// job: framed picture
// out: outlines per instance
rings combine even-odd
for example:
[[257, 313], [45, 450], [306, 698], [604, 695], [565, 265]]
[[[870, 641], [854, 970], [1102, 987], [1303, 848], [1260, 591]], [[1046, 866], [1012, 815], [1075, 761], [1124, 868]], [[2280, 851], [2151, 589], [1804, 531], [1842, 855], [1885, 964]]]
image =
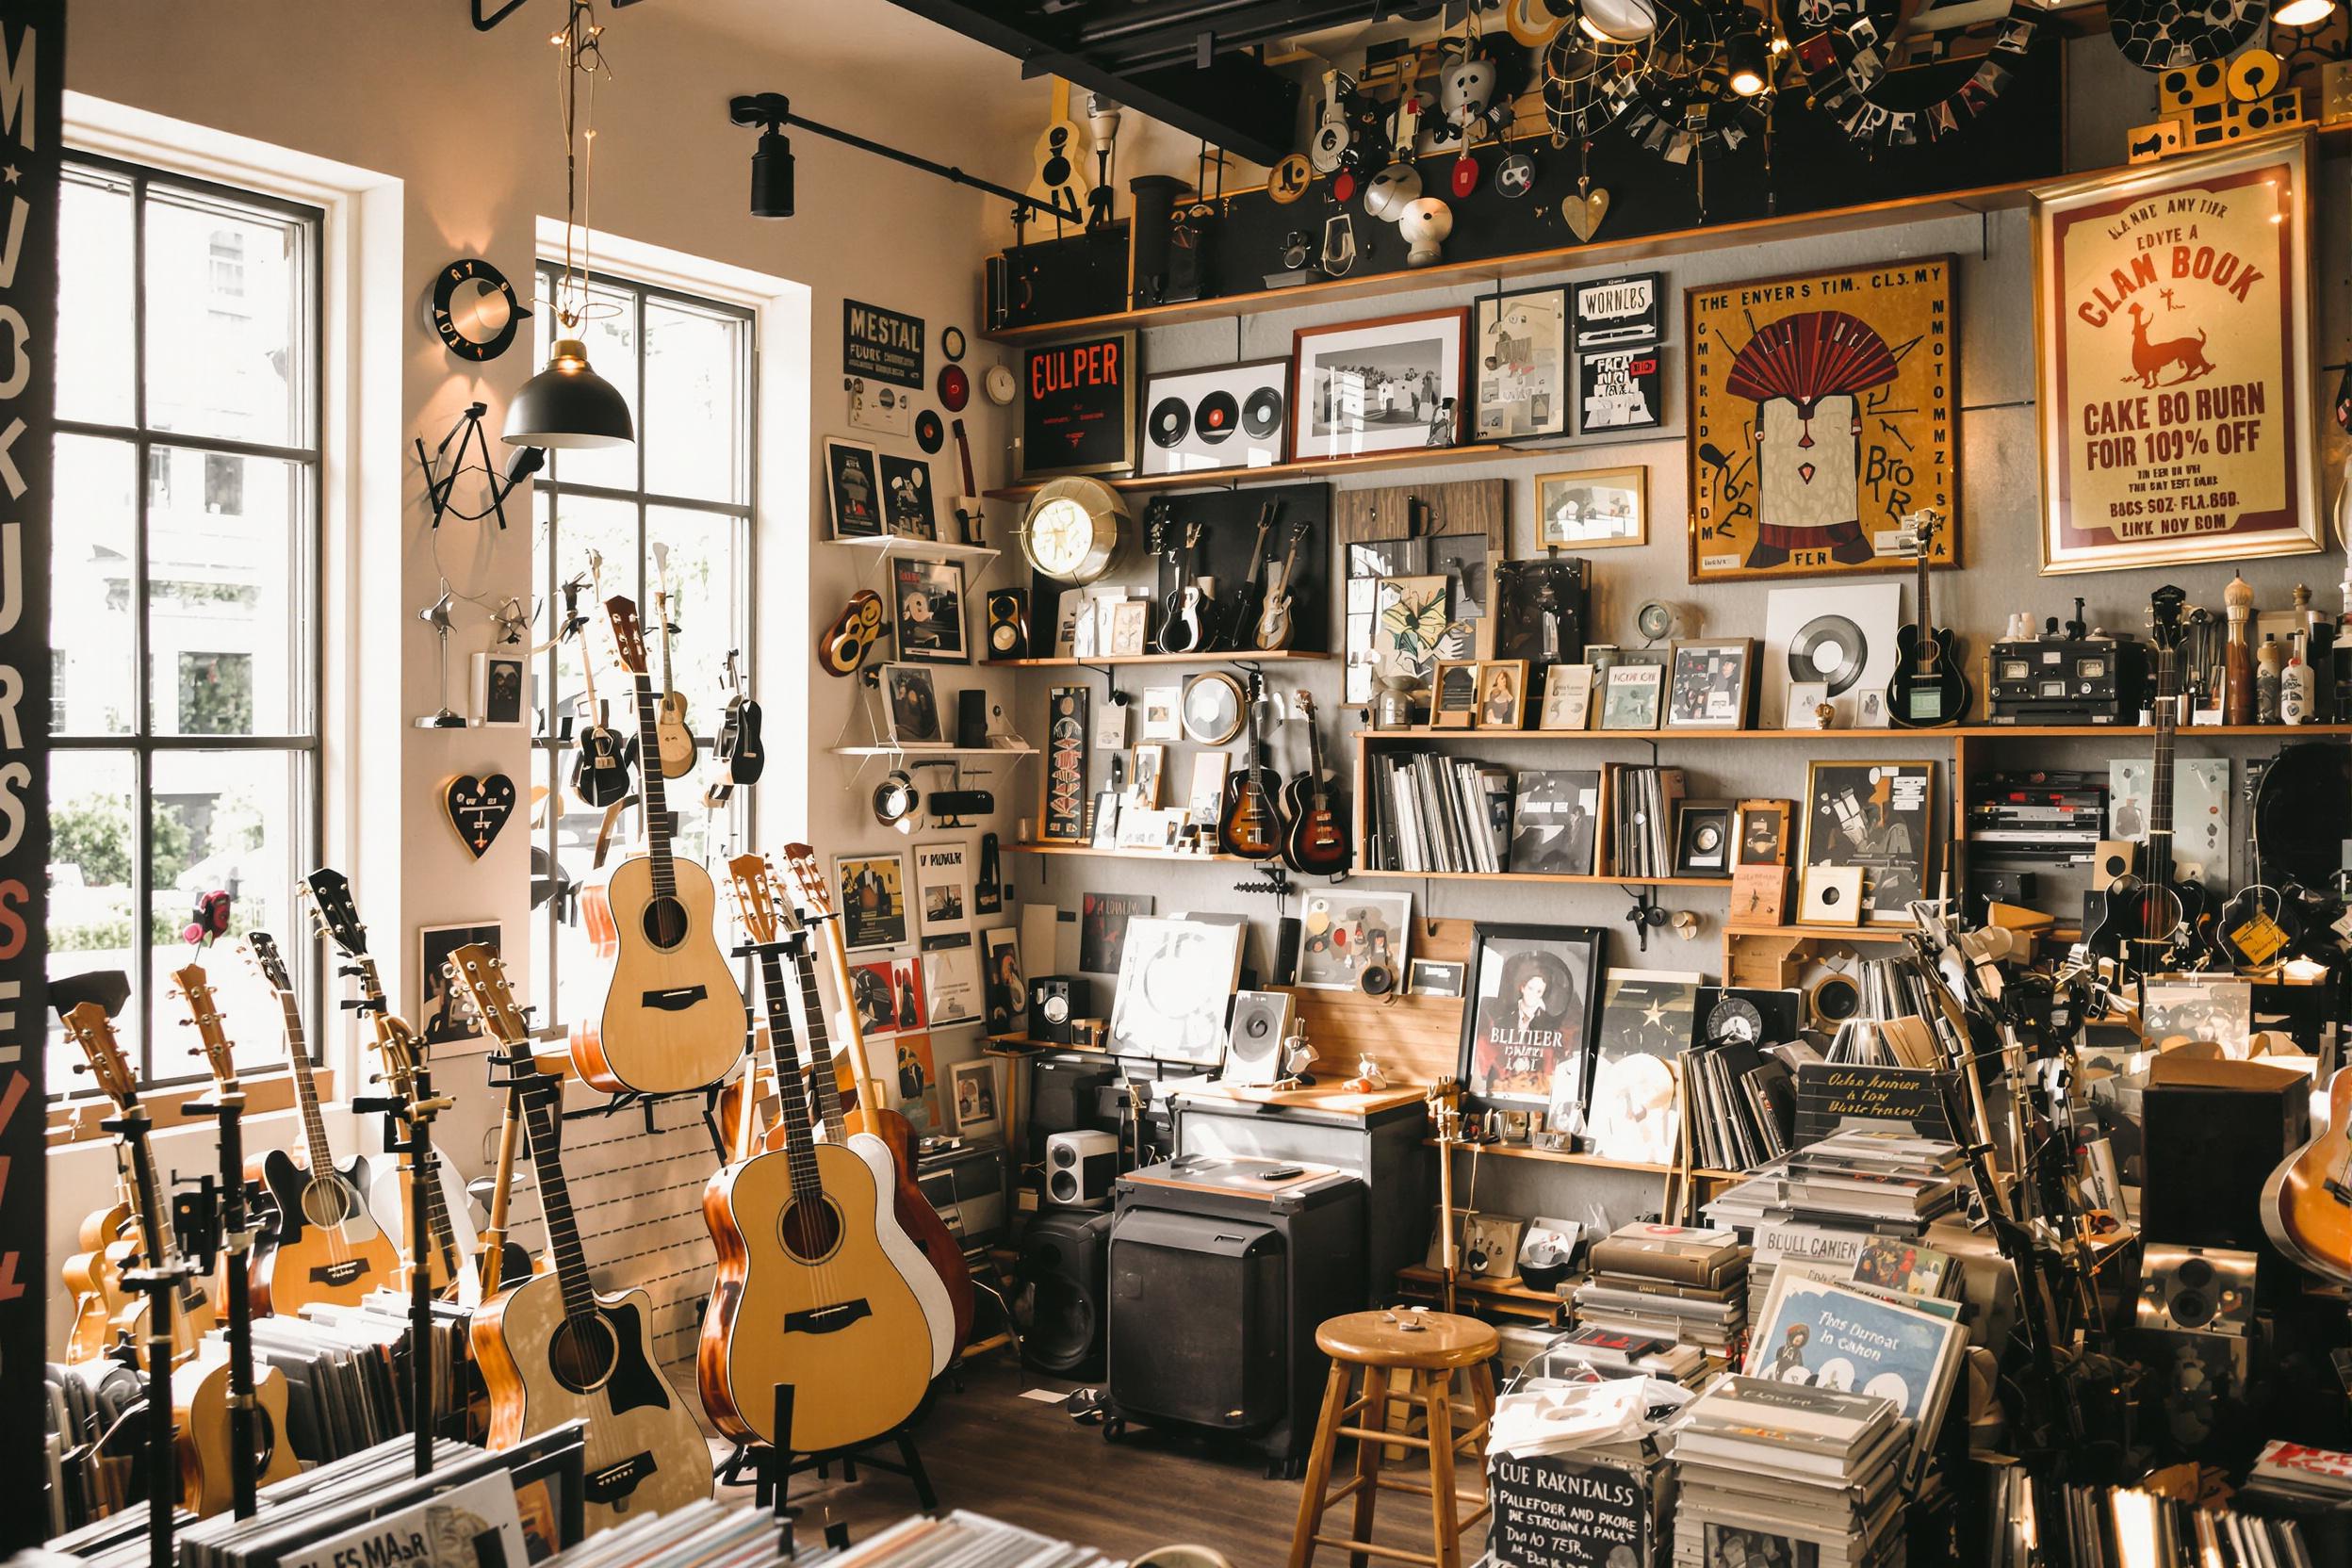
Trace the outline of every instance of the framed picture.
[[1295, 330], [1292, 380], [1293, 459], [1309, 460], [1457, 444], [1457, 420], [1462, 401], [1468, 312], [1460, 308]]
[[492, 650], [473, 654], [473, 723], [480, 727], [523, 727], [530, 720], [530, 678], [528, 655], [520, 650], [510, 652]]
[[1404, 678], [1422, 686], [1429, 681], [1442, 652], [1445, 636], [1453, 620], [1450, 611], [1450, 580], [1441, 575], [1379, 579], [1375, 596], [1374, 668], [1380, 679]]
[[1411, 930], [1411, 894], [1314, 890], [1301, 893], [1298, 912], [1301, 938], [1296, 984], [1313, 988], [1356, 990], [1365, 965], [1379, 963], [1398, 973], [1407, 959]]
[[956, 1064], [950, 1068], [950, 1094], [956, 1135], [968, 1138], [995, 1134], [1001, 1126], [995, 1062], [985, 1058]]
[[1582, 351], [1658, 342], [1663, 327], [1663, 274], [1655, 272], [1578, 282], [1573, 288], [1572, 317], [1575, 346]]
[[957, 841], [917, 845], [912, 852], [917, 906], [919, 910], [922, 944], [926, 950], [967, 939], [972, 930], [972, 882], [964, 842]]
[[1738, 866], [1787, 866], [1788, 859], [1792, 803], [1787, 800], [1753, 799], [1739, 802], [1735, 825], [1737, 847], [1735, 862]]
[[1470, 1108], [1496, 1107], [1548, 1114], [1557, 1098], [1572, 1097], [1580, 1104], [1605, 961], [1606, 933], [1600, 928], [1478, 923], [1474, 929], [1457, 1070]]
[[1112, 847], [1121, 850], [1166, 852], [1175, 850], [1186, 815], [1182, 809], [1146, 808], [1130, 801], [1117, 814], [1117, 832]]
[[1438, 661], [1433, 667], [1429, 727], [1468, 729], [1478, 725], [1480, 695], [1479, 676], [1480, 666], [1476, 661]]
[[1091, 689], [1084, 685], [1056, 686], [1049, 690], [1048, 754], [1041, 782], [1039, 838], [1048, 842], [1072, 843], [1085, 841], [1086, 792], [1088, 755], [1088, 716]]
[[885, 706], [890, 742], [897, 745], [943, 743], [943, 731], [932, 670], [918, 664], [893, 662], [881, 665], [879, 675], [886, 699]]
[[976, 950], [969, 933], [963, 933], [934, 948], [927, 943], [922, 957], [931, 1025], [935, 1028], [982, 1020], [985, 1006]]
[[1802, 900], [1799, 923], [1854, 926], [1863, 923], [1866, 912], [1865, 871], [1860, 866], [1808, 865], [1802, 869]]
[[[2221, 562], [2318, 550], [2328, 539], [2316, 469], [2321, 446], [2305, 421], [2327, 406], [2314, 377], [2311, 226], [2313, 138], [2300, 131], [2214, 154], [2142, 165], [2117, 176], [2043, 187], [2032, 193], [2043, 570], [2045, 574]], [[2179, 229], [2181, 214], [2194, 214], [2193, 234]]]
[[1540, 475], [1535, 479], [1536, 532], [1538, 544], [1545, 547], [1589, 548], [1646, 544], [1646, 467], [1638, 466]]
[[1283, 462], [1289, 425], [1286, 409], [1288, 360], [1273, 359], [1173, 373], [1152, 372], [1143, 382], [1144, 438], [1140, 450], [1141, 473], [1149, 476], [1198, 471], [1266, 466]]
[[958, 562], [896, 556], [890, 564], [893, 577], [897, 657], [902, 660], [969, 662], [971, 655], [966, 628], [964, 570]]
[[1223, 751], [1205, 750], [1196, 753], [1187, 798], [1187, 823], [1195, 827], [1213, 828], [1220, 816], [1223, 788], [1233, 760], [1232, 754]]
[[867, 443], [828, 436], [822, 442], [829, 514], [834, 539], [880, 536], [884, 531], [881, 485], [876, 449]]
[[1513, 873], [1588, 876], [1594, 872], [1602, 776], [1596, 769], [1520, 769], [1513, 779], [1512, 834], [1508, 870]]
[[1537, 727], [1545, 730], [1582, 731], [1588, 727], [1594, 672], [1590, 664], [1555, 664], [1545, 671], [1545, 688]]
[[927, 459], [882, 453], [878, 463], [887, 531], [893, 536], [931, 542], [938, 537], [929, 465]]
[[1477, 395], [1476, 433], [1481, 442], [1565, 435], [1569, 429], [1565, 396], [1568, 337], [1567, 289], [1553, 286], [1478, 298], [1476, 302], [1473, 372]]
[[1151, 602], [1143, 599], [1121, 599], [1111, 606], [1112, 630], [1108, 650], [1111, 657], [1120, 658], [1139, 657], [1148, 651]]
[[1843, 725], [1869, 728], [1868, 710], [1877, 712], [1876, 726], [1885, 726], [1885, 693], [1896, 664], [1895, 638], [1901, 622], [1901, 584], [1888, 581], [1804, 588], [1774, 588], [1768, 591], [1762, 675], [1764, 727], [1801, 727], [1805, 720], [1788, 721], [1788, 691], [1791, 682], [1824, 681], [1827, 696], [1838, 704]]
[[1226, 1038], [1226, 1015], [1239, 972], [1245, 924], [1140, 915], [1130, 922], [1122, 948], [1110, 1023], [1111, 1054], [1208, 1067], [1222, 1060]]
[[1140, 739], [1146, 742], [1173, 742], [1181, 739], [1183, 734], [1181, 712], [1183, 691], [1181, 685], [1145, 688], [1141, 699]]
[[1675, 805], [1674, 825], [1674, 876], [1730, 877], [1732, 870], [1735, 805], [1728, 801], [1685, 801]]
[[1491, 599], [1490, 547], [1484, 534], [1462, 533], [1444, 535], [1428, 540], [1429, 573], [1445, 575], [1449, 582], [1448, 609], [1452, 618], [1448, 640], [1459, 642], [1466, 630], [1470, 642], [1462, 652], [1483, 658], [1492, 656], [1494, 622], [1488, 612]]
[[[1827, 682], [1819, 680], [1789, 680], [1787, 685], [1784, 699], [1784, 712], [1779, 727], [1794, 729], [1822, 729], [1839, 727], [1837, 705], [1831, 698]], [[1828, 719], [1822, 717], [1823, 709], [1829, 710]]]
[[1529, 667], [1525, 660], [1488, 661], [1478, 664], [1477, 728], [1518, 729], [1523, 728]]
[[1461, 962], [1417, 958], [1409, 961], [1407, 994], [1419, 997], [1441, 998], [1461, 998], [1464, 993], [1466, 965]]
[[1063, 476], [1133, 473], [1137, 465], [1135, 406], [1140, 382], [1135, 333], [1125, 329], [1021, 351], [1020, 382], [1021, 389], [1016, 463], [1021, 482]]
[[1754, 639], [1675, 642], [1671, 648], [1666, 725], [1669, 728], [1741, 729], [1747, 727], [1754, 679]]
[[1696, 998], [1705, 977], [1697, 974], [1635, 969], [1608, 974], [1595, 1034], [1592, 1080], [1580, 1125], [1554, 1130], [1581, 1133], [1593, 1153], [1611, 1159], [1663, 1165], [1673, 1162], [1681, 1128], [1675, 1077], [1681, 1054], [1691, 1043], [1696, 1016]]
[[1859, 871], [1859, 914], [1870, 923], [1905, 923], [1908, 902], [1924, 896], [1931, 884], [1936, 764], [1931, 761], [1816, 761], [1808, 764], [1802, 864], [1805, 871], [1805, 903], [1812, 906], [1815, 869]]
[[844, 947], [853, 952], [890, 949], [906, 945], [910, 936], [905, 899], [906, 863], [898, 852], [868, 855], [836, 856], [833, 860], [836, 905], [840, 911]]
[[[1692, 582], [1748, 578], [1792, 578], [1903, 570], [1907, 558], [1879, 555], [1876, 545], [1922, 497], [1939, 497], [1949, 516], [1962, 516], [1958, 443], [1960, 328], [1954, 311], [1952, 256], [1918, 257], [1685, 289], [1688, 343], [1689, 571]], [[1962, 533], [1956, 523], [1934, 543], [1936, 564], [1960, 564]], [[1885, 476], [1891, 461], [1906, 469], [1905, 482], [1890, 485]]]
[[1126, 933], [1133, 918], [1153, 914], [1156, 902], [1154, 895], [1088, 892], [1082, 895], [1079, 968], [1083, 972], [1118, 974]]
[[1606, 672], [1600, 729], [1607, 730], [1647, 731], [1658, 729], [1664, 686], [1665, 669], [1661, 663], [1612, 663]]
[[[939, 1098], [933, 1048], [926, 1025], [902, 1027], [891, 1044], [896, 1070], [896, 1107], [921, 1134], [942, 1130]], [[906, 962], [909, 972], [918, 967], [910, 960]]]
[[1163, 743], [1149, 743], [1136, 744], [1133, 750], [1129, 792], [1131, 800], [1138, 807], [1148, 809], [1160, 808], [1167, 749]]
[[502, 925], [495, 921], [468, 924], [423, 927], [419, 931], [419, 1006], [414, 1021], [422, 1043], [429, 1046], [489, 1048], [492, 1043], [483, 1032], [463, 988], [451, 984], [445, 971], [450, 956], [461, 947], [477, 943], [489, 947], [495, 955], [502, 955]]
[[1012, 927], [996, 927], [981, 933], [987, 1026], [990, 1035], [1019, 1035], [1027, 1023], [1027, 996], [1018, 932]]
[[1656, 428], [1662, 424], [1662, 368], [1664, 351], [1657, 345], [1578, 352], [1576, 364], [1579, 434]]
[[1584, 645], [1584, 621], [1588, 594], [1587, 564], [1582, 559], [1547, 557], [1535, 560], [1496, 562], [1494, 568], [1496, 618], [1494, 657], [1527, 660], [1533, 669], [1579, 661]]

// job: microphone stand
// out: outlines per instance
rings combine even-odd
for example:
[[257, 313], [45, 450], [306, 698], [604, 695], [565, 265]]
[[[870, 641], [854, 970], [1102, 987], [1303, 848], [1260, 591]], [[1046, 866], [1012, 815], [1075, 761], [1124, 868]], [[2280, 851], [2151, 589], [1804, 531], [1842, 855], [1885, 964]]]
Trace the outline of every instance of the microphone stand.
[[[208, 1099], [186, 1102], [184, 1111], [213, 1116], [218, 1123], [219, 1234], [225, 1282], [229, 1388], [228, 1407], [233, 1508], [236, 1518], [247, 1519], [255, 1515], [258, 1459], [257, 1407], [253, 1369], [252, 1317], [248, 1259], [255, 1233], [249, 1225], [241, 1136], [241, 1118], [247, 1100], [240, 1085], [220, 1085]], [[271, 1442], [285, 1441], [284, 1433], [271, 1433]]]

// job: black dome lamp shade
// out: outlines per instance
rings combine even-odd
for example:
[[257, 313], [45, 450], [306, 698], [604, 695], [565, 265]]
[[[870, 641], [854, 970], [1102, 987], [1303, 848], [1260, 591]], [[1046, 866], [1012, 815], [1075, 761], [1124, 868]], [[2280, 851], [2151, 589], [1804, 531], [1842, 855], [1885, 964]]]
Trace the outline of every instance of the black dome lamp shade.
[[508, 407], [502, 436], [508, 444], [560, 449], [603, 448], [629, 444], [634, 440], [633, 420], [623, 394], [590, 367], [584, 345], [579, 338], [567, 336], [555, 339], [547, 367], [524, 384]]

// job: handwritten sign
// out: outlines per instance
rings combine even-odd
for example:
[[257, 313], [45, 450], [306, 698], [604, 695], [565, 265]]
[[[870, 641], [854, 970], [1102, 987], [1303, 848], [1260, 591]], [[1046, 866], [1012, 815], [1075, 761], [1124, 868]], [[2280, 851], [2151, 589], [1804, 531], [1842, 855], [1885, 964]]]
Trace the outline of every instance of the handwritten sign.
[[1611, 1568], [1648, 1563], [1651, 1516], [1649, 1478], [1625, 1465], [1557, 1453], [1525, 1457], [1496, 1456], [1490, 1466], [1494, 1512], [1489, 1545], [1496, 1568]]
[[1947, 1139], [1951, 1136], [1947, 1114], [1933, 1069], [1805, 1062], [1797, 1071], [1797, 1144], [1808, 1144], [1837, 1131], [1848, 1121], [1859, 1120], [1905, 1129], [1920, 1135]]

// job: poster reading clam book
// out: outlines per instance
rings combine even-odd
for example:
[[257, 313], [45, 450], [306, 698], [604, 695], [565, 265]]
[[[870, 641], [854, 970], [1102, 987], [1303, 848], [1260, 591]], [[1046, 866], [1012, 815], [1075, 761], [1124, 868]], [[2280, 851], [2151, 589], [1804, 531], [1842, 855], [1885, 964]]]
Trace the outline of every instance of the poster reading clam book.
[[2298, 134], [2214, 156], [2164, 163], [2121, 179], [2079, 182], [2035, 192], [2034, 213], [2044, 570], [2052, 573], [2241, 559], [2322, 548], [2314, 453], [2307, 184], [2311, 170], [2310, 137]]

